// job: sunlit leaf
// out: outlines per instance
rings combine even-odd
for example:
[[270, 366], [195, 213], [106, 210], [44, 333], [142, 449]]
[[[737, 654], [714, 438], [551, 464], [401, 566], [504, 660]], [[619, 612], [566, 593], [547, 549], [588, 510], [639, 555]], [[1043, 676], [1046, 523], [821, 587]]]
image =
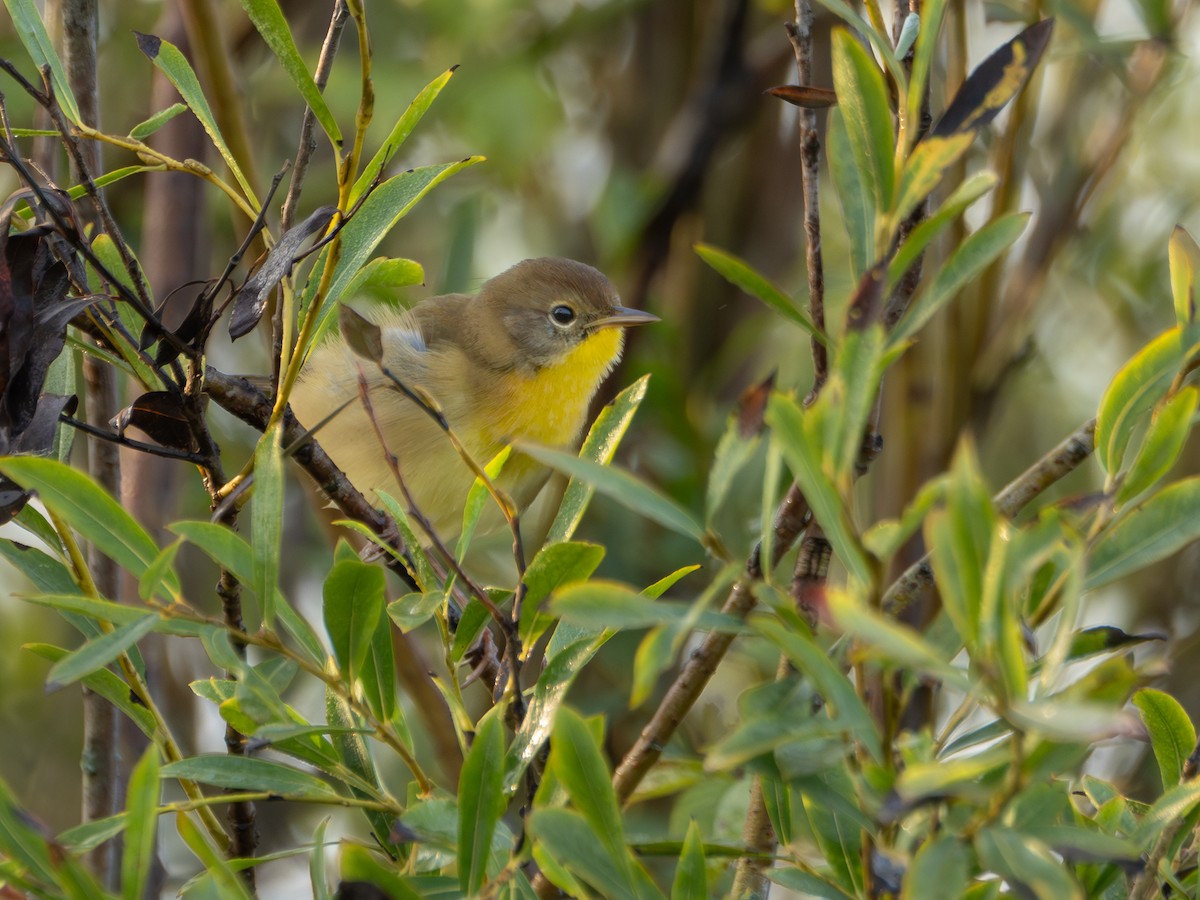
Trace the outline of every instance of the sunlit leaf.
[[1176, 699], [1161, 691], [1147, 688], [1135, 692], [1132, 701], [1139, 711], [1150, 739], [1155, 758], [1158, 764], [1164, 790], [1171, 788], [1179, 783], [1186, 761], [1196, 747], [1196, 731], [1187, 713]]
[[1200, 476], [1176, 482], [1163, 489], [1123, 516], [1098, 538], [1091, 553], [1085, 587], [1090, 590], [1129, 574], [1176, 552], [1200, 537]]
[[1137, 421], [1156, 405], [1168, 389], [1181, 362], [1181, 330], [1177, 327], [1164, 332], [1144, 347], [1127, 362], [1114, 377], [1100, 402], [1095, 435], [1095, 451], [1098, 460], [1111, 477], [1120, 471], [1126, 449]]

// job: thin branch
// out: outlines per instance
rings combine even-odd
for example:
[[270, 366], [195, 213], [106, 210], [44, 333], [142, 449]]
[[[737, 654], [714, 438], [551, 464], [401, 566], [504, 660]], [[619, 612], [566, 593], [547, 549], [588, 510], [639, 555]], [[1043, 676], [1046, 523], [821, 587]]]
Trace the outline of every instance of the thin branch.
[[[1012, 517], [1043, 491], [1076, 469], [1094, 450], [1095, 418], [1083, 424], [1057, 446], [1022, 473], [993, 498], [997, 511], [1003, 516]], [[919, 598], [933, 586], [933, 573], [928, 553], [920, 560], [911, 566], [892, 584], [883, 597], [883, 610], [889, 615], [897, 615]]]

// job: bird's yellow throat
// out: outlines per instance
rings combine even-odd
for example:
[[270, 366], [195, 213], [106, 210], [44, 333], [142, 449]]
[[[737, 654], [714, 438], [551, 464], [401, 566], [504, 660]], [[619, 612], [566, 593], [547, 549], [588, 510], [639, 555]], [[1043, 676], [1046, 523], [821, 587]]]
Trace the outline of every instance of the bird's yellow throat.
[[490, 443], [503, 444], [514, 438], [521, 438], [552, 446], [562, 446], [574, 441], [582, 429], [590, 400], [601, 381], [620, 357], [624, 334], [620, 328], [603, 328], [593, 333], [556, 362], [539, 370], [531, 376], [514, 372], [498, 380], [494, 396], [487, 405], [488, 409], [479, 411], [486, 419], [478, 424], [487, 434]]

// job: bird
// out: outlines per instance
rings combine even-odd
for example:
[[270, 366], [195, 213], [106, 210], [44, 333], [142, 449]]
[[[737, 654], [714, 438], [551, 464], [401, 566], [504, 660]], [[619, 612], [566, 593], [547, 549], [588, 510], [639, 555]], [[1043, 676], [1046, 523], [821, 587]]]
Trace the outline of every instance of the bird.
[[[385, 307], [367, 316], [381, 329], [384, 367], [409, 389], [430, 396], [468, 453], [482, 466], [517, 439], [564, 450], [574, 447], [581, 437], [592, 398], [621, 357], [625, 327], [660, 321], [653, 313], [624, 307], [612, 282], [594, 267], [567, 258], [537, 258], [522, 261], [485, 282], [477, 293], [434, 296], [408, 309]], [[440, 540], [449, 541], [461, 531], [464, 504], [475, 477], [438, 424], [375, 365], [360, 359], [340, 334], [314, 349], [289, 399], [299, 423], [310, 428], [345, 406], [315, 437], [357, 489], [370, 499], [383, 491], [403, 501], [403, 494], [359, 394], [359, 373], [367, 382], [372, 413], [417, 508]], [[526, 508], [549, 478], [548, 470], [518, 451], [507, 460], [498, 482], [520, 509]], [[504, 523], [498, 515], [491, 515], [492, 529]]]

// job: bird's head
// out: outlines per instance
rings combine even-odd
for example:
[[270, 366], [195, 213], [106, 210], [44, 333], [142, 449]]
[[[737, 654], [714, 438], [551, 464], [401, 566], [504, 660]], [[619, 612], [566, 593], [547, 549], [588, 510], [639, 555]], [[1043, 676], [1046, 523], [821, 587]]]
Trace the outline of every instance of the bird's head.
[[610, 329], [616, 329], [612, 355], [614, 361], [620, 350], [620, 328], [657, 321], [658, 316], [621, 306], [616, 289], [609, 279], [591, 266], [564, 258], [537, 258], [521, 262], [483, 284], [477, 299], [495, 331], [478, 335], [482, 347], [493, 363], [536, 371], [559, 362], [588, 339]]

